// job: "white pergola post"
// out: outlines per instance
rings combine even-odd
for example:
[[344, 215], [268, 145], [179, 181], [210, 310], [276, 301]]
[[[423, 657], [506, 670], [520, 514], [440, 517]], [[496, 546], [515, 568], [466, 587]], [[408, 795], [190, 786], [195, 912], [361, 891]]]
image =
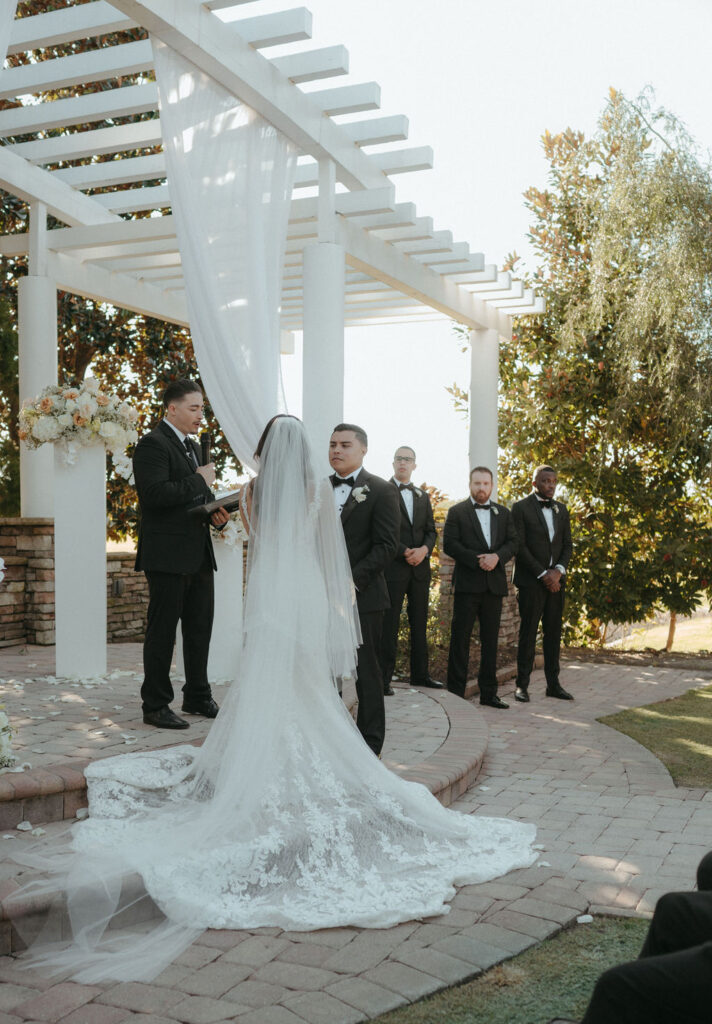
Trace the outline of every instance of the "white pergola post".
[[[44, 387], [57, 382], [57, 317], [56, 284], [47, 274], [46, 219], [46, 207], [41, 202], [31, 202], [30, 206], [28, 275], [18, 281], [18, 333], [19, 399], [34, 398]], [[20, 471], [21, 515], [27, 518], [51, 518], [54, 513], [53, 490], [53, 446], [47, 443], [35, 451], [20, 443]]]
[[319, 163], [318, 241], [305, 247], [303, 258], [303, 420], [318, 456], [326, 459], [329, 438], [334, 426], [343, 419], [344, 359], [345, 248], [334, 241], [336, 230], [336, 218], [334, 196], [335, 174], [333, 162], [326, 160]]
[[499, 336], [496, 329], [474, 329], [469, 331], [471, 350], [471, 372], [469, 401], [470, 421], [469, 444], [469, 469], [479, 464], [489, 467], [493, 474], [493, 498], [497, 496], [498, 416], [499, 345]]

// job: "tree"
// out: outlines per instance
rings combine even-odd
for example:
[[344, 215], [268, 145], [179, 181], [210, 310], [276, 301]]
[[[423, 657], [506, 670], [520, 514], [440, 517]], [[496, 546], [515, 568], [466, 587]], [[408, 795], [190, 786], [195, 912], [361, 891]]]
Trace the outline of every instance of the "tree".
[[[80, 381], [89, 370], [109, 389], [125, 394], [139, 410], [139, 430], [144, 430], [161, 414], [156, 399], [167, 383], [183, 375], [199, 380], [189, 332], [185, 329], [61, 291], [58, 295], [59, 378], [63, 381]], [[16, 281], [27, 272], [26, 259], [3, 258], [0, 276], [0, 400], [3, 416], [0, 425], [0, 470], [11, 483], [0, 499], [0, 515], [19, 515], [19, 450], [17, 436], [18, 379], [16, 321]], [[134, 489], [113, 473], [109, 462], [107, 475], [110, 538], [120, 539], [135, 532], [136, 513]], [[74, 54], [111, 44], [147, 38], [144, 29], [133, 29], [103, 37], [83, 39], [8, 57], [10, 66]], [[124, 76], [123, 80], [105, 80], [42, 93], [44, 102], [153, 80], [153, 72]], [[27, 229], [27, 206], [15, 197], [1, 190], [0, 234], [20, 233]], [[208, 407], [207, 426], [214, 438], [213, 451], [219, 474], [233, 461], [236, 471], [241, 470]], [[24, 0], [18, 4], [17, 17], [26, 17], [74, 5], [72, 0]], [[149, 119], [159, 116], [154, 110], [149, 112], [96, 122], [85, 127], [93, 129]], [[7, 139], [11, 143], [65, 134], [65, 128]], [[111, 152], [75, 161], [73, 165], [115, 159]], [[149, 155], [158, 151], [160, 147], [138, 149], [125, 155], [134, 156]], [[17, 101], [0, 100], [0, 110], [20, 105]], [[49, 170], [70, 166], [67, 162], [50, 165]], [[49, 227], [58, 226], [51, 217]], [[95, 189], [95, 194], [109, 189]]]
[[[689, 614], [712, 589], [712, 533], [710, 467], [712, 440], [712, 178], [679, 121], [665, 111], [652, 109], [648, 94], [631, 103], [613, 89], [594, 136], [589, 139], [572, 130], [542, 137], [549, 168], [549, 187], [524, 193], [534, 220], [529, 236], [540, 265], [526, 278], [547, 299], [546, 315], [520, 319], [501, 352], [500, 398], [501, 492], [508, 498], [527, 492], [533, 465], [545, 462], [556, 465], [573, 517], [575, 556], [568, 591], [568, 636], [579, 640], [602, 639], [606, 623], [642, 620], [661, 607], [675, 614]], [[520, 264], [515, 253], [507, 265]]]

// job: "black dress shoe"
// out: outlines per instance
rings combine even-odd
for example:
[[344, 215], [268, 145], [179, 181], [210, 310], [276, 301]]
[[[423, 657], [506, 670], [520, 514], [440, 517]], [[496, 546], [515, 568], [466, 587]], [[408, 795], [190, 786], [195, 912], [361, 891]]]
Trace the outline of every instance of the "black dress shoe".
[[515, 691], [515, 701], [522, 702], [530, 702], [530, 698], [527, 690], [518, 687]]
[[178, 729], [184, 729], [189, 728], [189, 723], [175, 714], [168, 706], [166, 706], [155, 711], [143, 713], [143, 723], [151, 725], [159, 728]]
[[445, 688], [443, 683], [439, 681], [435, 680], [428, 676], [425, 680], [415, 682], [411, 685], [439, 689], [443, 689]]
[[185, 702], [183, 703], [182, 708], [183, 713], [195, 715], [199, 715], [204, 717], [213, 719], [217, 717], [219, 706], [211, 697], [210, 699], [191, 705]]
[[390, 684], [388, 686], [384, 688], [384, 696], [391, 696], [395, 695], [395, 691]]
[[574, 700], [574, 696], [560, 686], [551, 689], [547, 688], [546, 692], [546, 696], [566, 700]]
[[502, 709], [509, 709], [509, 704], [505, 702], [495, 695], [495, 696], [489, 699], [484, 700], [480, 700], [480, 705], [485, 706]]

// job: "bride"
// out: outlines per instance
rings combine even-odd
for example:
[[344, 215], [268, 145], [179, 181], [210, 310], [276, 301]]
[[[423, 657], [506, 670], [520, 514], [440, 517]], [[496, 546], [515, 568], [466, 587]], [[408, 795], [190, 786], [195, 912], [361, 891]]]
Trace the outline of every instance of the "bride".
[[359, 632], [348, 558], [328, 479], [320, 476], [301, 421], [281, 415], [269, 422], [258, 447], [260, 471], [242, 508], [250, 531], [242, 667], [202, 748], [184, 746], [99, 760], [87, 768], [90, 817], [73, 827], [66, 847], [47, 854], [28, 853], [23, 860], [48, 875], [27, 888], [38, 897], [56, 893], [71, 922], [73, 942], [67, 947], [37, 939], [28, 957], [51, 971], [71, 970], [78, 981], [151, 979], [207, 928], [255, 929], [266, 925], [301, 931], [349, 925], [377, 928], [445, 912], [457, 885], [481, 882], [534, 862], [534, 826], [502, 819], [471, 816], [444, 809], [423, 785], [402, 781], [371, 753], [338, 695], [335, 680], [354, 673]]

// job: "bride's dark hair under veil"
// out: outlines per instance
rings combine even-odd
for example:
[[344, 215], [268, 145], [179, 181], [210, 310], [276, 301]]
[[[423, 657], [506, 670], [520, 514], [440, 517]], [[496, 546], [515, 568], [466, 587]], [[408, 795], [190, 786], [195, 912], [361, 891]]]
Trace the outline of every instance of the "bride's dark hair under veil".
[[[202, 748], [183, 746], [104, 759], [86, 769], [91, 817], [73, 828], [70, 843], [47, 852], [29, 852], [22, 861], [49, 874], [27, 888], [41, 901], [58, 894], [71, 922], [73, 941], [68, 947], [34, 945], [30, 962], [52, 972], [71, 970], [78, 981], [152, 979], [206, 928], [252, 929], [268, 925], [302, 931], [348, 925], [379, 927], [444, 912], [456, 885], [482, 881], [533, 861], [533, 826], [445, 811], [423, 786], [404, 782], [371, 754], [339, 697], [333, 679], [354, 672], [359, 632], [348, 558], [329, 480], [320, 474], [301, 422], [289, 416], [272, 420], [262, 443], [259, 473], [254, 482], [242, 656], [236, 678]], [[159, 924], [141, 924], [157, 907], [165, 917]]]

